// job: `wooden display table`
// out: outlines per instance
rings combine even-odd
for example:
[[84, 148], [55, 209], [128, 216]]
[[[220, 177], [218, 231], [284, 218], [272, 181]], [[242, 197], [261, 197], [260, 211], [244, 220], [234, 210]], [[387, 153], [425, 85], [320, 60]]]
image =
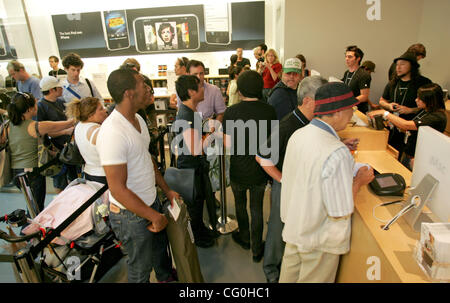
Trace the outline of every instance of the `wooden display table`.
[[[360, 126], [350, 124], [346, 127], [347, 128], [337, 133], [342, 138], [359, 138], [358, 150], [386, 150], [388, 140], [389, 136], [389, 131], [385, 129], [381, 130], [376, 130], [372, 128]], [[356, 111], [355, 114], [362, 120], [367, 124], [367, 117], [359, 111]]]

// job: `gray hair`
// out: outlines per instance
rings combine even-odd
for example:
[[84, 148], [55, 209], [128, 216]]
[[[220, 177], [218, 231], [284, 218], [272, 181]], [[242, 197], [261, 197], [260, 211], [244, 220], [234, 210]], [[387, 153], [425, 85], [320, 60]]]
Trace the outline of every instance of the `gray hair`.
[[24, 69], [25, 71], [25, 68], [23, 64], [18, 61], [14, 60], [13, 60], [9, 62], [7, 66], [7, 70], [9, 70], [11, 69], [17, 72], [21, 70], [19, 69]]
[[326, 79], [320, 76], [310, 76], [305, 78], [300, 82], [300, 83], [297, 90], [297, 102], [300, 107], [303, 103], [303, 99], [307, 97], [310, 97], [314, 99], [317, 89], [328, 82]]

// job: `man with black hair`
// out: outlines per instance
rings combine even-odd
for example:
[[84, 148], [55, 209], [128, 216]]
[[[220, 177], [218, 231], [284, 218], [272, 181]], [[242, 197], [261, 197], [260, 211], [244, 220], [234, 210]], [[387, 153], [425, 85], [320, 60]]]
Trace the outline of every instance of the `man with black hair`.
[[[214, 238], [219, 235], [216, 230], [217, 217], [215, 207], [215, 201], [208, 173], [209, 169], [209, 164], [203, 152], [202, 135], [202, 118], [200, 114], [197, 110], [198, 106], [204, 100], [204, 87], [203, 83], [198, 77], [191, 75], [181, 75], [176, 82], [176, 90], [178, 95], [182, 102], [178, 109], [175, 123], [173, 127], [182, 144], [177, 160], [177, 167], [181, 169], [191, 168], [195, 169], [195, 196], [193, 201], [185, 201], [187, 205], [189, 213], [192, 219], [192, 228], [196, 245], [205, 248], [210, 247], [214, 245]], [[203, 219], [203, 207], [204, 201], [206, 201], [209, 218], [213, 231], [206, 228]]]
[[[416, 57], [416, 61], [419, 62], [420, 60], [425, 58], [427, 53], [424, 45], [420, 43], [415, 43], [408, 48], [406, 52], [410, 52], [414, 54]], [[389, 81], [393, 79], [394, 76], [395, 78], [396, 72], [396, 63], [393, 62], [390, 67], [388, 73], [388, 75]]]
[[[223, 131], [226, 136], [226, 142], [231, 142], [230, 177], [231, 185], [235, 201], [236, 215], [240, 231], [233, 232], [232, 239], [243, 248], [248, 250], [251, 246], [254, 262], [260, 262], [264, 253], [264, 244], [262, 240], [263, 226], [263, 201], [265, 189], [268, 180], [268, 176], [256, 160], [255, 156], [270, 135], [272, 122], [278, 120], [273, 106], [261, 101], [262, 97], [263, 80], [261, 75], [255, 71], [245, 71], [238, 78], [237, 82], [238, 90], [241, 96], [241, 102], [230, 107], [225, 111], [223, 122]], [[250, 194], [251, 225], [250, 225], [247, 210], [247, 190]]]
[[[388, 82], [380, 99], [379, 103], [384, 109], [393, 113], [406, 120], [412, 120], [419, 111], [416, 102], [418, 88], [426, 84], [431, 83], [431, 80], [421, 75], [419, 69], [420, 66], [417, 62], [417, 57], [415, 53], [411, 52], [407, 52], [393, 61], [396, 66], [396, 72], [392, 79]], [[401, 157], [403, 149], [405, 145], [404, 140], [404, 132], [394, 127], [390, 130], [389, 144], [399, 151], [398, 160]]]
[[25, 93], [30, 93], [38, 100], [43, 97], [39, 86], [39, 79], [35, 77], [30, 75], [25, 69], [24, 65], [18, 61], [13, 60], [8, 63], [7, 68], [10, 77], [17, 81], [17, 91]]
[[67, 79], [63, 81], [63, 97], [66, 103], [70, 102], [74, 98], [81, 99], [85, 97], [95, 97], [99, 99], [103, 104], [103, 99], [94, 84], [86, 78], [82, 79], [80, 78], [80, 74], [82, 67], [83, 69], [84, 64], [79, 55], [75, 53], [71, 53], [62, 58], [62, 63], [64, 68], [67, 73]]
[[[40, 86], [42, 91], [43, 97], [38, 103], [37, 121], [66, 121], [67, 119], [65, 112], [65, 104], [64, 100], [60, 98], [62, 95], [63, 89], [60, 80], [52, 76], [45, 76], [40, 82]], [[63, 191], [70, 182], [78, 177], [76, 166], [64, 164], [62, 171], [57, 175], [53, 177], [53, 185], [57, 193]], [[69, 135], [61, 135], [65, 132], [61, 132], [52, 135], [52, 143], [61, 151], [65, 144], [70, 140], [71, 136]]]
[[360, 67], [361, 61], [364, 55], [363, 51], [359, 48], [356, 45], [346, 47], [345, 60], [348, 70], [344, 74], [342, 80], [346, 85], [350, 87], [354, 95], [359, 102], [357, 106], [359, 111], [366, 113], [369, 109], [369, 98], [371, 78], [370, 74]]
[[[220, 90], [217, 86], [210, 84], [204, 81], [205, 73], [205, 67], [202, 61], [195, 60], [190, 60], [188, 64], [186, 69], [189, 75], [193, 75], [199, 78], [204, 87], [204, 101], [198, 104], [197, 110], [201, 115], [203, 120], [214, 117], [215, 115], [215, 119], [221, 122], [225, 111], [226, 107], [224, 99]], [[177, 105], [179, 109], [181, 102], [179, 95], [177, 99]]]
[[[150, 136], [145, 122], [137, 113], [138, 109], [143, 109], [148, 105], [149, 89], [145, 84], [142, 75], [131, 69], [117, 69], [110, 74], [107, 84], [110, 94], [117, 105], [114, 110], [101, 125], [97, 140], [97, 148], [101, 163], [104, 168], [109, 188], [110, 210], [110, 220], [113, 231], [126, 249], [128, 254], [128, 281], [132, 283], [148, 283], [152, 269], [156, 266], [160, 266], [165, 269], [165, 276], [157, 276], [157, 280], [168, 280], [171, 274], [170, 259], [167, 254], [168, 239], [164, 230], [168, 223], [167, 219], [162, 213], [162, 206], [157, 196], [156, 185], [160, 186], [171, 203], [174, 198], [179, 198], [178, 194], [169, 188], [156, 167], [148, 150]], [[164, 260], [155, 261], [156, 256], [160, 257], [165, 255]]]

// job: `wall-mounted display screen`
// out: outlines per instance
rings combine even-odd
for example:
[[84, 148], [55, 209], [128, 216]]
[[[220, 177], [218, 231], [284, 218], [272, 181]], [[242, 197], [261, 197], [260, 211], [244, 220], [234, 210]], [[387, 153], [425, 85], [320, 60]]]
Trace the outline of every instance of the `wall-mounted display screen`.
[[194, 15], [190, 14], [191, 15], [182, 15], [160, 16], [144, 17], [138, 18], [134, 20], [133, 28], [135, 34], [136, 50], [143, 53], [163, 51], [177, 51], [196, 50], [200, 47], [198, 18]]
[[235, 50], [236, 48], [251, 49], [264, 42], [264, 0], [263, 1], [245, 2], [228, 3], [218, 6], [212, 4], [118, 10], [70, 14], [52, 15], [52, 19], [59, 51], [61, 57], [71, 52], [77, 53], [82, 57], [126, 56], [147, 53], [190, 52], [207, 52]]

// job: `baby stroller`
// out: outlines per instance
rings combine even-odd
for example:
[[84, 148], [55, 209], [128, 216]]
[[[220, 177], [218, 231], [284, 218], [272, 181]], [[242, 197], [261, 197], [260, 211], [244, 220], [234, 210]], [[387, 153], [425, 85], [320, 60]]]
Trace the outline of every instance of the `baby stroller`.
[[115, 237], [109, 225], [108, 220], [109, 211], [107, 186], [99, 183], [77, 178], [62, 192], [37, 216], [31, 222], [22, 232], [27, 236], [7, 239], [4, 232], [0, 237], [10, 242], [18, 242], [18, 240], [30, 240], [25, 248], [15, 253], [14, 260], [22, 278], [25, 276], [25, 281], [34, 282], [96, 282], [113, 266], [123, 257], [119, 242]]

